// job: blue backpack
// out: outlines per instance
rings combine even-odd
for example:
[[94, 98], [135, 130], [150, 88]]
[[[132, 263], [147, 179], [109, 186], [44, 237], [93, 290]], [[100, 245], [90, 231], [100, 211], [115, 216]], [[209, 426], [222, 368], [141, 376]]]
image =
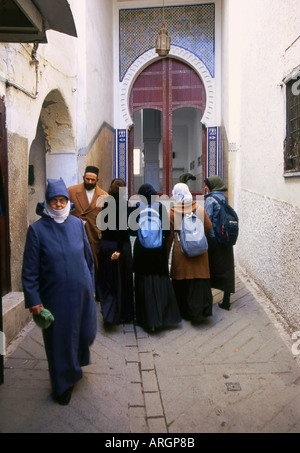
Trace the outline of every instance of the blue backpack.
[[207, 239], [205, 234], [203, 222], [197, 217], [196, 213], [198, 209], [193, 212], [184, 215], [182, 221], [180, 235], [178, 233], [178, 240], [183, 254], [188, 257], [192, 257], [199, 256], [205, 253], [208, 249], [208, 244]]
[[145, 248], [150, 249], [154, 249], [162, 247], [162, 228], [161, 219], [159, 213], [159, 207], [158, 203], [155, 204], [146, 206], [141, 204], [142, 209], [140, 213], [139, 225], [138, 234], [138, 238], [141, 245]]
[[217, 223], [214, 227], [215, 236], [219, 244], [226, 246], [232, 246], [236, 244], [239, 232], [239, 221], [238, 216], [234, 209], [230, 206], [226, 200], [220, 200], [219, 198], [212, 195], [212, 197], [220, 204], [220, 209], [218, 214]]

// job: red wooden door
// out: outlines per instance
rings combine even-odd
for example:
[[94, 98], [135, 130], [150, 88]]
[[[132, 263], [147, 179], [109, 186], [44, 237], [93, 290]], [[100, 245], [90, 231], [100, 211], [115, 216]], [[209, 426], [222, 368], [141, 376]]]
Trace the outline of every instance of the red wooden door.
[[9, 245], [8, 222], [8, 184], [7, 149], [6, 131], [5, 122], [5, 106], [4, 102], [0, 97], [0, 252], [1, 286], [1, 295], [7, 294], [10, 290], [10, 254]]
[[[130, 97], [130, 107], [131, 115], [140, 110], [145, 109], [156, 109], [162, 112], [163, 154], [163, 193], [170, 196], [172, 191], [172, 147], [173, 125], [172, 119], [174, 110], [186, 107], [191, 107], [202, 110], [204, 112], [206, 104], [206, 95], [204, 86], [200, 78], [192, 68], [179, 60], [168, 58], [164, 58], [148, 66], [139, 76], [133, 86]], [[133, 195], [133, 145], [134, 129], [132, 129], [129, 135], [129, 154], [128, 158], [129, 168], [129, 192]], [[203, 127], [202, 141], [203, 151], [203, 165], [205, 165], [206, 159], [206, 131]], [[203, 170], [205, 175], [206, 169]]]

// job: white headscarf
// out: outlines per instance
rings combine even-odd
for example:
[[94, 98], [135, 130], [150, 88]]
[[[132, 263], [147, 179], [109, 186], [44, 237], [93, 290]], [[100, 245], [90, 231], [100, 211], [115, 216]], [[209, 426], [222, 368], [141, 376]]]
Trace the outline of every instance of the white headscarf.
[[193, 198], [188, 186], [186, 184], [182, 183], [179, 183], [174, 186], [172, 193], [175, 203], [181, 203], [190, 202], [194, 199]]
[[68, 217], [70, 213], [70, 209], [71, 205], [69, 199], [66, 207], [60, 210], [53, 209], [47, 202], [45, 202], [45, 206], [44, 213], [53, 219], [54, 219], [55, 222], [59, 223], [63, 223]]

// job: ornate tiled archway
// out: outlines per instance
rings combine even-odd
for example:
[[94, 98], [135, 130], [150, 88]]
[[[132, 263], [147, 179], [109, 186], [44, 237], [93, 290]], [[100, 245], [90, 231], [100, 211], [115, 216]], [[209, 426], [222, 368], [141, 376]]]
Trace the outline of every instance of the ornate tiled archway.
[[[192, 53], [179, 47], [171, 46], [171, 50], [168, 56], [179, 60], [193, 68], [202, 81], [205, 88], [206, 96], [206, 106], [202, 117], [201, 122], [207, 129], [208, 133], [207, 152], [207, 175], [222, 173], [222, 164], [223, 160], [222, 153], [220, 135], [220, 128], [216, 127], [217, 121], [217, 112], [216, 85], [215, 80], [201, 60]], [[122, 126], [117, 133], [117, 164], [116, 175], [127, 181], [128, 177], [128, 168], [127, 163], [128, 159], [128, 155], [127, 131], [131, 129], [133, 125], [133, 119], [130, 112], [129, 103], [130, 94], [135, 81], [145, 68], [160, 59], [153, 48], [140, 56], [134, 62], [129, 68], [120, 84], [120, 88], [119, 92], [120, 96], [119, 101]]]
[[[207, 100], [206, 107], [201, 122], [207, 127], [215, 125], [215, 102], [216, 98], [215, 87], [215, 79], [212, 78], [209, 71], [200, 59], [192, 53], [179, 47], [171, 46], [171, 50], [169, 56], [180, 60], [192, 67], [202, 80], [205, 88]], [[139, 75], [146, 67], [159, 59], [153, 48], [139, 57], [129, 68], [121, 83], [120, 94], [120, 107], [125, 128], [129, 129], [133, 123], [129, 109], [129, 98], [132, 86]]]
[[206, 166], [208, 175], [215, 174], [224, 175], [224, 159], [222, 147], [220, 120], [220, 37], [219, 31], [220, 17], [219, 7], [214, 3], [193, 5], [175, 5], [162, 8], [158, 6], [154, 6], [143, 8], [126, 8], [121, 7], [118, 11], [119, 15], [119, 45], [118, 49], [119, 57], [119, 69], [118, 86], [115, 91], [118, 114], [116, 136], [116, 174], [127, 181], [128, 175], [128, 148], [130, 132], [134, 123], [129, 106], [130, 94], [136, 80], [145, 69], [160, 59], [155, 51], [154, 42], [161, 24], [163, 12], [169, 35], [172, 41], [171, 49], [168, 57], [179, 60], [192, 68], [202, 81], [205, 89], [206, 97], [206, 104], [201, 121], [207, 132], [207, 159]]

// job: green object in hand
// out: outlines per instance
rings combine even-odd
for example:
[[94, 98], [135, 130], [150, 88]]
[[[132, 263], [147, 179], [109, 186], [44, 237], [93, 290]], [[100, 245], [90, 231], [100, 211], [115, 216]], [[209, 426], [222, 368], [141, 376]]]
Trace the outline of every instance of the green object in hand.
[[49, 328], [54, 321], [54, 317], [51, 312], [47, 309], [41, 307], [40, 310], [40, 315], [33, 315], [33, 319], [38, 327], [39, 327], [44, 330]]

